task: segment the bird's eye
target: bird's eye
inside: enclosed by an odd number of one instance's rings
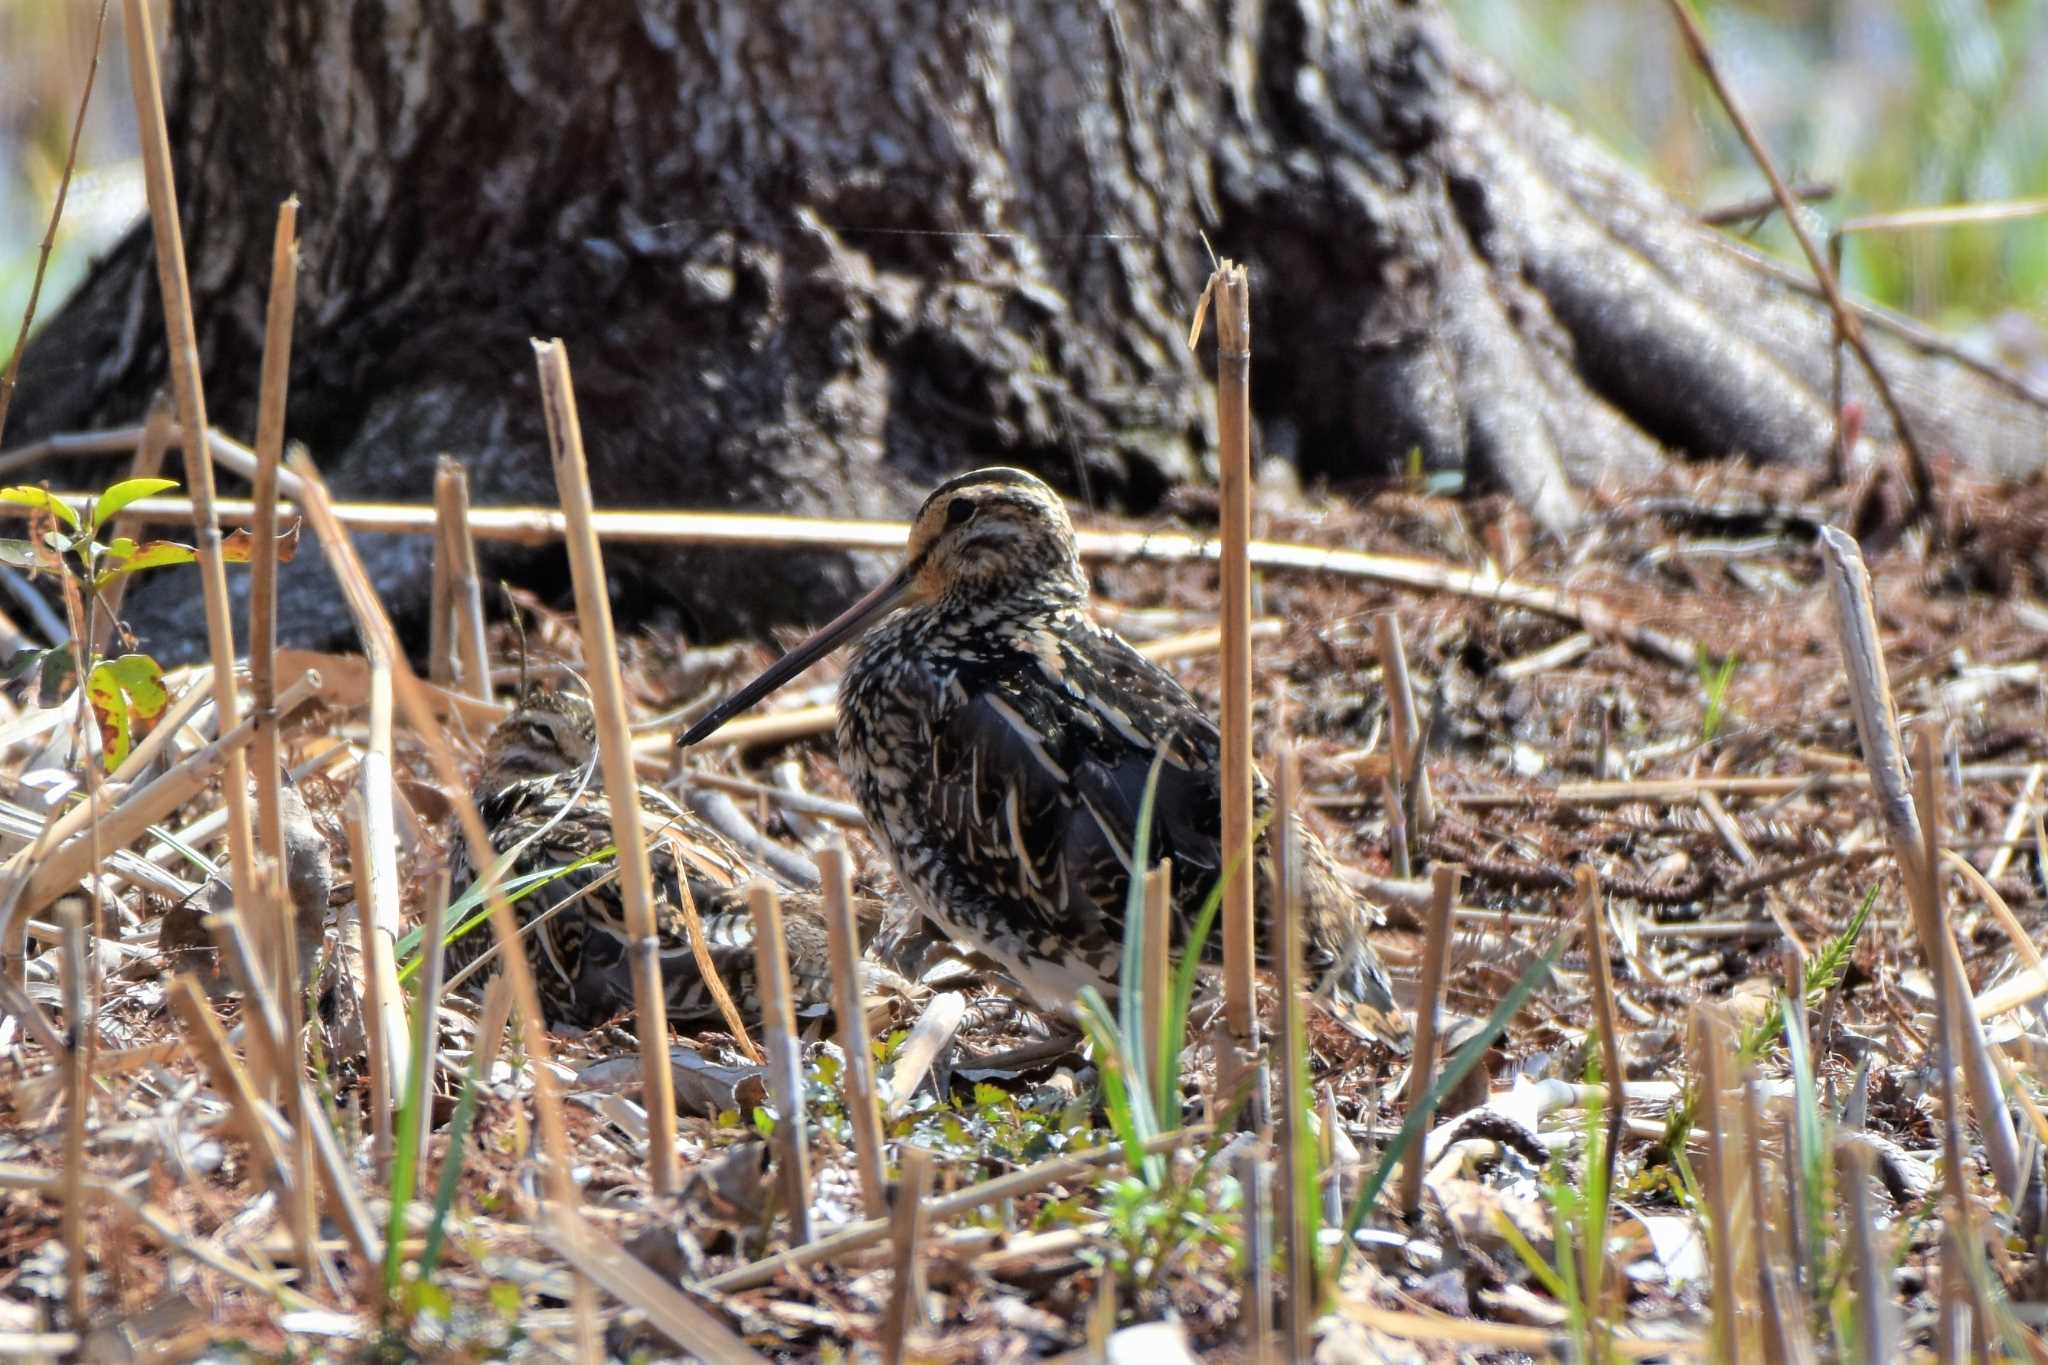
[[[947,516],[949,528],[962,526],[973,518],[977,509],[975,504],[968,498],[957,498],[949,506]]]

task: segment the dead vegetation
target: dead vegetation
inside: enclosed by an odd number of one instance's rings
[[[0,979],[0,1350],[31,1357],[275,1356],[959,1360],[1146,1359],[1892,1358],[1903,1350],[2041,1358],[2043,1200],[2039,933],[2048,883],[2044,812],[2048,486],[1973,487],[1912,459],[1902,480],[1851,441],[1840,484],[1806,491],[1726,465],[1611,501],[1570,542],[1539,541],[1514,503],[1402,488],[1325,502],[1274,482],[1252,507],[1185,498],[1183,525],[1091,529],[1099,611],[1224,714],[1356,877],[1390,913],[1382,944],[1415,1025],[1398,1047],[1300,1007],[1288,929],[1222,910],[1230,961],[1254,932],[1283,946],[1277,974],[1199,979],[1132,914],[1132,1004],[1091,1014],[1087,1039],[1018,1005],[986,966],[904,924],[879,945],[914,988],[884,999],[853,991],[851,915],[834,914],[841,994],[830,1016],[791,1018],[783,989],[761,1031],[681,1037],[628,1019],[572,1037],[543,1031],[505,885],[446,904],[452,842],[483,843],[468,784],[481,734],[503,711],[489,659],[591,679],[609,777],[664,780],[736,842],[795,882],[894,895],[826,747],[831,679],[676,765],[668,736],[758,663],[749,649],[610,637],[598,542],[607,535],[728,544],[733,555],[901,543],[901,526],[604,513],[589,508],[565,356],[541,354],[564,511],[468,508],[452,474],[435,510],[333,506],[307,458],[280,469],[284,368],[269,364],[250,508],[211,500],[209,462],[239,450],[207,427],[195,365],[180,372],[180,419],[138,432],[137,472],[182,436],[195,503],[136,500],[129,517],[189,517],[210,549],[216,517],[252,516],[260,553],[282,492],[338,567],[364,657],[261,651],[254,671],[232,664],[218,553],[208,555],[215,663],[167,675],[161,720],[104,782],[83,702],[0,701],[8,975]],[[472,535],[570,536],[581,619],[540,609],[522,644],[484,632]],[[348,538],[377,519],[437,534],[435,635],[427,680],[415,677]],[[443,983],[440,942],[489,931],[509,968],[480,998]],[[289,345],[291,229],[279,231],[271,355]],[[175,335],[183,259],[162,206],[158,242]],[[1243,394],[1225,373],[1223,445],[1244,460]],[[780,933],[766,933],[758,975],[777,996]],[[306,810],[281,800],[275,752]]]
[[[1701,1353],[1719,1330],[1770,1330],[1847,1355],[1847,1323],[1929,1347],[1958,1315],[2008,1350],[2033,1347],[2023,1306],[2036,1292],[2038,1076],[2030,954],[2007,928],[2042,929],[2042,564],[2004,552],[2048,516],[2048,490],[1941,490],[1957,531],[1939,555],[1908,534],[1873,558],[1877,625],[1902,725],[1934,734],[1940,868],[1967,985],[2026,1142],[2016,1192],[1966,1110],[1951,1125],[1937,1067],[1939,981],[1927,970],[1863,761],[1816,529],[1842,509],[1778,501],[1743,472],[1727,468],[1620,505],[1581,542],[1510,562],[1510,581],[1564,587],[1634,625],[1700,644],[1690,669],[1533,609],[1292,572],[1261,576],[1259,614],[1283,623],[1259,653],[1252,715],[1266,759],[1284,736],[1301,748],[1302,794],[1349,869],[1381,892],[1396,924],[1381,946],[1410,993],[1425,954],[1426,885],[1395,870],[1462,869],[1445,955],[1446,1057],[1556,944],[1561,955],[1465,1084],[1439,1101],[1413,1218],[1385,1185],[1314,1333],[1392,1358],[1493,1357],[1585,1345]],[[357,972],[323,975],[305,1051],[311,1093],[359,1212],[328,1207],[308,1266],[290,1228],[291,1136],[231,1059],[250,1051],[250,1000],[227,988],[205,1007],[229,1041],[211,1044],[170,973],[164,906],[223,852],[218,788],[190,800],[104,870],[84,1161],[65,1162],[69,1030],[59,922],[31,919],[26,1011],[7,1025],[7,1297],[19,1343],[59,1353],[68,1342],[61,1212],[80,1200],[93,1358],[137,1342],[170,1353],[235,1339],[262,1355],[387,1335],[393,1351],[574,1353],[576,1265],[629,1250],[759,1348],[808,1358],[905,1332],[914,1359],[998,1359],[1091,1349],[1114,1327],[1174,1316],[1203,1353],[1244,1352],[1246,1249],[1277,1246],[1277,1187],[1260,1180],[1273,1227],[1247,1227],[1245,1171],[1260,1132],[1173,1131],[1152,1171],[1126,1167],[1093,1056],[1022,1014],[955,954],[928,952],[924,998],[870,1002],[886,1176],[904,1180],[908,1153],[928,1153],[932,1194],[907,1249],[862,1195],[843,1055],[830,1020],[801,1021],[813,1237],[793,1246],[761,1130],[774,1131],[765,1071],[716,1034],[674,1041],[679,1192],[653,1190],[633,1038],[616,1027],[550,1043],[581,1232],[545,1218],[530,1051],[500,1038],[506,1006],[444,994],[415,1197],[386,1243],[394,1117],[365,1064]],[[283,694],[317,665],[319,689],[285,718],[279,745],[334,855],[341,945],[369,882],[350,849],[371,747],[371,680],[358,662],[285,654],[276,673]],[[1338,1226],[1412,1106],[1406,1059],[1308,1016],[1316,1222]],[[864,890],[892,891],[818,742],[731,745],[680,785],[803,859],[843,837]],[[1258,512],[1263,537],[1483,569],[1521,540],[1512,506],[1395,492],[1313,506],[1276,494]],[[421,920],[455,803],[418,733],[395,726],[390,783],[403,933]],[[1137,639],[1182,636],[1214,620],[1214,568],[1099,559],[1101,613]],[[1389,720],[1374,621],[1400,622],[1436,817],[1427,830],[1388,817]],[[622,674],[636,716],[719,694],[753,658],[629,640]],[[613,1266],[591,1311],[611,1350],[672,1351],[645,1284]],[[24,832],[40,823],[33,782],[67,732],[60,713],[12,707],[3,738]],[[206,752],[216,724],[203,668],[169,676],[177,732],[159,763]],[[1198,990],[1180,1086],[1192,1117],[1209,1102],[1213,1002]],[[1615,999],[1596,1010],[1578,876],[1604,915]],[[529,643],[538,664],[586,665],[574,621],[539,612]],[[438,692],[459,755],[469,755],[494,706]],[[1846,1297],[1862,1274],[1886,1288],[1894,1322]],[[915,1255],[927,1289],[902,1303],[893,1268]],[[1213,702],[1214,658],[1197,654],[1182,674]],[[1940,1148],[1958,1142],[1965,1178],[1948,1188]],[[377,1260],[394,1252],[406,1268],[380,1293]],[[1611,1160],[1612,1187],[1591,1207],[1591,1172]],[[1627,1078],[1619,1108],[1598,1079],[1616,1064]],[[611,1247],[563,1259],[565,1235]]]

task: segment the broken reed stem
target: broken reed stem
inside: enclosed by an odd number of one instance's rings
[[[355,919],[356,945],[360,965],[373,1161],[379,1169],[388,1169],[393,1153],[393,1088],[390,1067],[391,1044],[383,1020],[385,1016],[384,974],[379,965],[370,902],[369,854],[358,794],[353,796],[345,823],[356,899]],[[348,926],[343,926],[342,954],[348,954]]]
[[[1610,1098],[1606,1120],[1605,1187],[1612,1194],[1614,1171],[1625,1118],[1625,1074],[1619,1046],[1619,1014],[1615,998],[1603,906],[1597,875],[1591,867],[1581,863],[1574,871],[1575,891],[1585,923],[1584,942],[1588,958],[1596,1027],[1599,1034],[1603,1076]],[[1589,1275],[1600,1258],[1598,1244],[1590,1241],[1586,1248]],[[1597,1312],[1601,1287],[1588,1279],[1587,1286]]]
[[[1422,756],[1422,729],[1398,618],[1390,610],[1373,616],[1373,631],[1381,663],[1389,714],[1389,734],[1394,770],[1399,777],[1406,826],[1413,836],[1428,835],[1435,826],[1435,809]]]
[[[167,1002],[192,1052],[197,1056],[214,1090],[228,1103],[233,1131],[243,1138],[282,1194],[293,1176],[276,1134],[263,1115],[260,1099],[247,1071],[235,1057],[201,987],[191,974],[182,972],[173,977],[166,991]]]
[[[165,323],[168,357],[185,445],[187,485],[205,605],[210,659],[214,670],[214,698],[222,733],[235,728],[238,718],[234,639],[219,524],[214,508],[214,479],[206,434],[209,430],[155,43],[145,0],[124,0],[128,53]],[[225,757],[231,883],[237,905],[254,904],[253,843],[244,755],[238,746]]]
[[[66,1303],[71,1327],[82,1333],[89,1329],[85,1194],[82,1185],[86,1170],[86,1137],[91,1084],[88,1061],[88,1038],[93,1029],[87,1003],[87,958],[83,910],[76,899],[67,899],[56,908],[63,935],[63,997],[66,1016],[65,1091],[64,1177],[61,1218],[66,1265]],[[96,761],[88,754],[85,763]]]
[[[1442,997],[1444,990],[1459,869],[1440,863],[1431,869],[1431,899],[1425,923],[1424,957],[1418,988],[1408,1099],[1410,1112],[1422,1111],[1436,1073]],[[1403,1214],[1412,1219],[1419,1211],[1426,1163],[1427,1136],[1433,1119],[1425,1117],[1412,1149],[1403,1157],[1398,1197]]]
[[[658,948],[651,866],[643,823],[628,711],[601,552],[590,522],[592,507],[587,467],[566,347],[558,341],[533,343],[557,487],[564,512],[578,621],[598,734],[599,755],[620,876],[619,883],[628,933],[648,1132],[649,1179],[656,1195],[669,1196],[677,1189],[676,1122],[666,1006]],[[480,597],[473,641],[465,650],[466,686],[489,685],[481,653]],[[470,585],[475,586],[474,562],[466,566]]]
[[[6,420],[16,386],[19,366],[32,326],[47,268],[75,169],[80,138],[100,64],[108,0],[101,0],[94,29],[91,60],[75,116],[67,151],[46,231],[41,243],[28,297],[21,323],[5,374],[0,377],[0,434],[4,434]]]
[[[1315,1227],[1310,1223],[1315,1205],[1313,1168],[1304,1169],[1304,1143],[1310,1132],[1306,1111],[1309,1083],[1302,995],[1301,892],[1301,851],[1295,817],[1300,785],[1299,756],[1292,744],[1283,744],[1277,758],[1272,844],[1276,861],[1277,895],[1272,897],[1272,940],[1278,954],[1279,1042],[1282,1049],[1282,1094],[1277,1132],[1282,1262],[1287,1292],[1284,1323],[1290,1359],[1306,1360],[1309,1353],[1309,1328],[1314,1316]]]
[[[276,683],[277,469],[282,456],[298,261],[295,239],[297,201],[294,195],[280,205],[274,234],[272,268],[260,378],[256,450],[258,462],[251,498],[255,511],[252,533],[248,638],[251,712],[255,727],[251,753],[257,782],[258,845],[283,868],[285,857],[280,809]],[[278,978],[285,990],[296,993],[295,974],[287,975],[286,964],[297,957],[295,934],[287,930],[278,934],[279,945],[290,944],[279,956]]]
[[[1701,1080],[1699,1114],[1706,1131],[1709,1159],[1708,1195],[1712,1281],[1710,1289],[1712,1359],[1726,1361],[1756,1358],[1737,1350],[1744,1337],[1737,1292],[1733,1175],[1735,1139],[1726,1094],[1729,1085],[1725,1058],[1735,1055],[1731,1030],[1719,1014],[1706,1006],[1696,1006],[1694,1016]]]
[[[151,401],[127,476],[131,479],[152,478],[160,474],[175,428],[175,405],[166,395],[159,393]],[[135,575],[124,574],[116,577],[99,591],[100,615],[93,643],[94,649],[104,652],[115,633],[126,592]],[[145,528],[143,519],[124,512],[115,519],[109,539],[141,539]]]
[[[283,1014],[282,1099],[292,1137],[291,1160],[296,1184],[282,1192],[300,1263],[309,1284],[320,1264],[312,1176],[311,1126],[301,1110],[304,1022],[298,920],[283,892],[287,857],[282,829],[276,681],[277,470],[282,453],[298,263],[295,241],[297,198],[288,196],[278,210],[260,377],[256,450],[258,462],[251,498],[254,508],[248,630],[253,763],[256,792],[256,844],[268,857],[255,871],[262,888],[258,915],[272,925],[275,959],[269,966],[278,990]]]
[[[426,691],[405,660],[390,621],[349,536],[334,516],[332,504],[311,458],[300,452],[289,462],[301,485],[301,506],[332,566],[368,652],[392,661],[396,694],[411,729],[423,744],[437,783],[448,793],[473,862],[482,873],[493,936],[518,1003],[541,1140],[546,1210],[566,1236],[576,1236],[582,1225],[570,1172],[566,1134],[542,1013],[530,963],[519,940],[518,925],[493,870],[497,858],[480,813]],[[579,1272],[572,1288],[572,1310],[576,1316],[579,1360],[594,1361],[601,1357],[588,1278]]]
[[[256,961],[238,912],[231,910],[204,915],[202,925],[215,941],[221,966],[244,996],[244,1008],[240,1025],[249,1061],[260,1089],[269,1088],[290,1072],[281,1038],[282,1028],[275,1001],[270,993],[261,965]]]
[[[299,977],[296,927],[285,892],[283,851],[280,844],[277,858],[261,860],[257,870],[260,900],[258,914],[273,915],[281,930],[277,939],[284,947],[282,968],[278,974],[282,1020],[282,1070],[277,1079],[282,1091],[284,1117],[291,1136],[290,1156],[292,1181],[283,1193],[287,1220],[306,1283],[311,1284],[317,1271],[327,1267],[319,1249],[318,1224],[314,1199],[315,1185],[311,1117],[302,1111],[305,1093],[298,1083],[305,1073],[304,1048],[303,988]]]
[[[1145,873],[1145,910],[1140,998],[1143,1003],[1143,1033],[1144,1065],[1153,1079],[1155,1109],[1159,1123],[1177,1122],[1181,1114],[1177,1102],[1169,1114],[1166,1102],[1179,1094],[1178,1059],[1165,1056],[1167,1017],[1170,1008],[1169,989],[1173,907],[1171,859],[1162,859]]]
[[[923,1321],[923,1291],[920,1253],[926,1230],[926,1208],[933,1166],[927,1149],[907,1142],[902,1149],[902,1174],[897,1193],[897,1203],[891,1221],[893,1282],[882,1331],[884,1365],[901,1365],[907,1338]]]
[[[370,1025],[383,1033],[390,1100],[394,1103],[408,1090],[411,1061],[411,1033],[404,992],[397,978],[396,946],[402,931],[402,891],[399,879],[399,851],[393,793],[393,756],[394,687],[390,662],[372,652],[368,736],[359,760],[360,829],[366,861],[353,868],[363,920],[368,973],[374,980],[381,1004]]]
[[[818,852],[817,861],[822,883],[841,1047],[845,1060],[844,1079],[845,1107],[852,1133],[864,1210],[870,1219],[887,1216],[888,1200],[883,1150],[884,1140],[876,1094],[873,1059],[860,972],[861,945],[851,896],[849,859],[843,841],[836,839]]]
[[[1573,624],[1602,639],[1613,639],[1690,675],[1697,669],[1698,647],[1694,640],[1649,627],[1599,596],[1503,576],[1496,567],[1467,568],[1431,560],[1285,542],[1253,540],[1246,550],[1252,568],[1300,573],[1318,573],[1527,610]],[[594,513],[593,522],[602,540],[637,544],[765,549],[902,550],[908,535],[907,523],[684,511],[607,510]],[[1080,530],[1075,539],[1083,559],[1171,564],[1222,560],[1221,540],[1180,532]],[[533,547],[556,545],[565,534],[562,513],[549,507],[472,507],[468,521],[473,537]],[[358,533],[436,534],[437,509],[423,503],[335,503],[336,523]],[[150,498],[133,504],[134,513],[149,520],[176,521],[191,517],[191,503],[185,498]],[[218,499],[215,512],[227,524],[247,523],[253,512],[247,500]],[[40,458],[52,448],[44,442],[0,456],[0,471],[30,453]],[[226,456],[242,448],[216,432],[209,443],[224,464],[237,468]],[[77,506],[90,506],[92,494],[61,492],[53,494]],[[279,487],[296,502],[300,496],[288,467]],[[0,504],[0,517],[24,515],[27,509]],[[129,430],[120,449],[132,449],[139,429]],[[58,447],[65,453],[79,453],[76,441]]]
[[[1857,313],[1850,307],[1834,272],[1806,226],[1798,204],[1763,141],[1725,80],[1688,0],[1668,0],[1689,51],[1770,186],[1787,226],[1792,230],[1835,317],[1840,334],[1858,356],[1891,419],[1905,455],[1909,486],[1916,514],[1927,519],[1940,539],[1932,480],[1926,460],[1890,384],[1871,352]]]
[[[1966,1298],[1970,1318],[1981,1322],[1984,1312],[1971,1277],[1964,1271],[1961,1247],[1974,1244],[1974,1215],[1964,1160],[1963,1113],[1954,1076],[1959,1064],[1973,1082],[1978,1058],[1967,1053],[1968,1044],[1961,1025],[1968,993],[1967,981],[1947,926],[1937,854],[1941,820],[1939,723],[1928,719],[1917,728],[1918,751],[1914,776],[1922,842],[1921,869],[1930,903],[1924,924],[1916,907],[1916,929],[1924,951],[1933,961],[1931,974],[1936,998],[1935,1064],[1942,1107],[1940,1121],[1945,1195],[1949,1205],[1942,1257],[1942,1316],[1945,1327],[1960,1298]],[[2006,1115],[2000,1083],[1993,1071],[1989,1092],[2001,1115]],[[1972,1093],[1978,1111],[1983,1113],[1984,1093]],[[1990,1124],[1984,1121],[1987,1156],[1990,1152]]]
[[[438,1074],[439,1030],[438,1005],[446,990],[446,913],[451,887],[451,871],[445,864],[435,869],[426,879],[420,919],[419,957],[421,964],[417,989],[423,1033],[419,1046],[421,1076],[413,1079],[421,1105],[425,1105],[433,1078]],[[417,1130],[416,1170],[424,1174],[429,1170],[429,1149],[433,1128],[428,1109],[422,1108],[423,1119]]]
[[[757,877],[747,892],[753,917],[756,982],[768,1055],[768,1091],[776,1110],[774,1136],[783,1196],[790,1222],[792,1243],[800,1245],[811,1241],[810,1184],[801,1065],[801,1051],[796,1032],[782,915],[778,897],[772,885]]]
[[[466,467],[446,454],[436,464],[435,501],[440,530],[440,548],[446,549],[445,603],[437,595],[436,610],[447,614],[435,642],[437,649],[453,648],[461,690],[489,703],[493,698],[480,575],[474,541],[469,529],[469,494]],[[565,534],[573,546],[576,538],[588,533],[590,508],[587,490],[581,515],[564,508]],[[437,574],[442,560],[436,555]]]
[[[1270,1196],[1268,1167],[1263,1153],[1255,1146],[1248,1146],[1235,1155],[1235,1174],[1242,1192],[1243,1246],[1248,1271],[1240,1311],[1245,1340],[1255,1365],[1266,1365],[1272,1358],[1273,1323],[1272,1318],[1273,1293],[1269,1212]]]
[[[1917,809],[1909,786],[1894,706],[1881,649],[1869,574],[1855,540],[1837,528],[1823,527],[1820,534],[1858,735],[1869,772],[1873,797],[1902,878],[1915,930],[1941,997],[1958,1006],[1971,999],[1968,983],[1942,913],[1939,877],[1925,822],[1936,818],[1934,809]],[[1943,1081],[1952,1083],[1952,1065],[1962,1065],[1988,1163],[2005,1198],[2016,1198],[2024,1178],[2017,1140],[1975,1010],[1957,1008],[1953,1021],[1944,1007],[1937,1036],[1946,1036],[1952,1023],[1957,1050],[1944,1057]],[[1938,746],[1923,754],[1923,767],[1939,768]]]
[[[1889,1256],[1880,1244],[1871,1193],[1876,1174],[1876,1153],[1860,1134],[1845,1133],[1837,1138],[1833,1152],[1848,1253],[1848,1271],[1853,1288],[1849,1296],[1855,1316],[1861,1361],[1868,1365],[1886,1365],[1901,1358],[1901,1335],[1897,1307],[1892,1291]]]
[[[1211,276],[1205,298],[1213,298],[1217,324],[1217,415],[1221,524],[1221,623],[1223,636],[1221,730],[1221,828],[1224,865],[1237,861],[1237,872],[1226,879],[1222,901],[1225,1022],[1236,1048],[1247,1051],[1254,1046],[1255,1017],[1252,826],[1253,820],[1250,624],[1251,619],[1250,534],[1249,380],[1250,348],[1248,277],[1243,267],[1225,259]],[[1235,1074],[1241,1060],[1233,1057],[1229,1076],[1218,1075],[1217,1094],[1226,1096],[1236,1091]]]
[[[441,486],[455,461],[444,453],[437,462],[435,489],[436,527],[434,538],[430,581],[427,680],[434,685],[446,688],[452,686],[454,677],[452,611],[452,551],[450,547],[450,514]]]

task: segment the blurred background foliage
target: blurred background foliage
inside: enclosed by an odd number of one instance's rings
[[[1812,210],[1821,229],[1845,217],[1961,202],[2048,196],[2048,2],[2033,0],[1704,0],[1698,6],[1725,71],[1791,178],[1834,183],[1836,195]],[[1445,0],[1466,35],[1512,74],[1678,197],[1702,209],[1748,199],[1764,184],[1687,56],[1664,5],[1648,0]],[[91,52],[97,0],[0,0],[0,358],[11,352],[64,159]],[[1961,333],[1985,354],[2039,372],[2048,348],[2048,217],[2028,221],[1871,237],[1850,245],[1844,271],[1856,292]],[[38,316],[49,318],[88,266],[142,211],[120,10],[117,2],[109,14],[103,62]],[[1789,233],[1775,217],[1755,232],[1757,242],[1790,261],[1798,257]]]

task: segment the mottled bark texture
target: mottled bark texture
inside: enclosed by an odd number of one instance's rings
[[[1006,6],[926,0],[774,5],[694,0],[417,5],[389,0],[189,0],[176,6],[168,57],[172,131],[212,414],[231,431],[252,429],[270,234],[277,201],[298,193],[305,261],[289,424],[347,496],[427,499],[438,452],[468,460],[477,502],[550,501],[553,492],[527,338],[560,335],[570,344],[599,502],[899,515],[936,478],[976,461],[1026,464],[1079,494],[1141,510],[1209,457],[1207,380],[1185,345],[1188,311],[1209,269],[1202,238],[1252,264],[1258,437],[1313,476],[1367,477],[1420,460],[1510,488],[1552,529],[1574,523],[1578,488],[1640,479],[1674,451],[1818,465],[1828,446],[1828,318],[1812,296],[1709,230],[1508,84],[1457,40],[1434,5],[1393,0],[1015,0]],[[149,239],[138,227],[27,352],[10,437],[134,422],[166,374]],[[623,611],[708,637],[823,616],[855,588],[858,565],[834,555],[618,551],[611,558]],[[2041,443],[2038,410],[2013,386],[1884,331],[1878,341],[1931,447],[1987,472],[2031,468]],[[166,657],[202,644],[197,594],[167,574],[129,598],[131,619]],[[284,576],[284,635],[313,644],[347,638],[346,618],[315,554]],[[379,585],[408,630],[423,624],[428,543],[423,539],[364,546]],[[487,568],[557,590],[567,581],[556,559],[497,555]],[[104,465],[43,471],[73,486],[106,478]]]

